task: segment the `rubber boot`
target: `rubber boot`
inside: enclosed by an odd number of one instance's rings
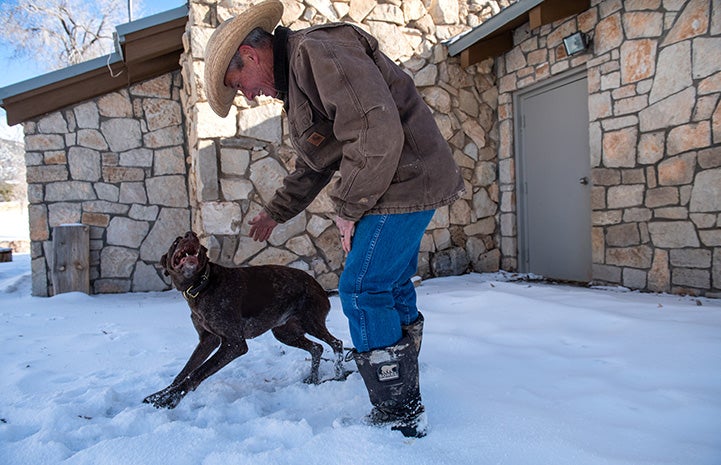
[[[417,354],[420,352],[422,340],[423,331],[424,323],[424,318],[422,314],[418,311],[418,316],[416,320],[412,323],[408,325],[402,325],[401,327],[403,336],[409,336],[413,342]]]
[[[392,346],[363,353],[353,352],[354,359],[366,386],[373,409],[366,419],[370,424],[377,426],[390,425],[392,430],[397,430],[407,437],[422,437],[426,435],[427,423],[424,406],[422,405],[419,387],[419,373],[416,346],[410,335],[406,335],[399,342]]]

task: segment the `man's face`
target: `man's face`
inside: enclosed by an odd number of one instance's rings
[[[243,69],[239,69],[231,67],[227,70],[224,79],[224,85],[242,92],[247,99],[251,100],[260,95],[265,95],[275,97],[277,94],[274,84],[274,79],[272,61],[272,55],[269,56],[261,50],[257,50],[247,46],[241,46],[239,50],[243,58]]]

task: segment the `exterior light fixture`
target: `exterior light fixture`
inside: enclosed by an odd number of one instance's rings
[[[564,47],[566,52],[568,56],[570,56],[583,51],[589,46],[589,36],[580,31],[563,38]]]

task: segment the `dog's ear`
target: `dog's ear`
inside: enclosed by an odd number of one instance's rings
[[[163,268],[165,277],[166,276],[169,276],[169,274],[167,270],[167,254],[163,254],[160,259],[160,263]]]

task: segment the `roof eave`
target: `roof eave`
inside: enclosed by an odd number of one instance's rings
[[[183,49],[182,38],[187,20],[188,9],[187,5],[121,25],[116,28],[117,33],[116,52],[27,80],[0,89],[0,106],[6,109],[8,125],[13,125],[68,106],[180,68],[179,59]]]

